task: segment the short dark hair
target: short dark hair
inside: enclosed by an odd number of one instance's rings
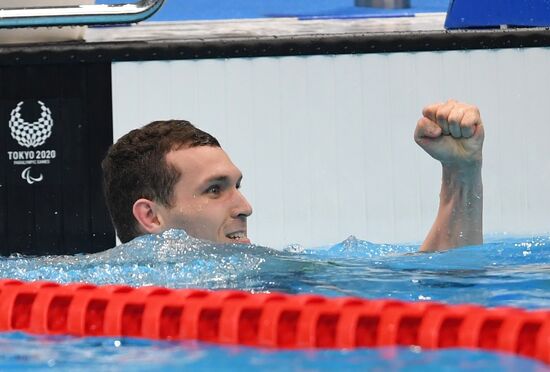
[[[166,156],[170,151],[185,148],[201,146],[208,146],[221,147],[217,139],[208,133],[197,128],[187,121],[183,120],[169,120],[165,121],[155,121],[139,129],[133,130],[122,137],[110,147],[102,163],[103,177],[103,189],[108,209],[119,239],[124,243],[144,234],[140,230],[132,211],[134,202],[142,197],[162,204],[167,207],[172,206],[174,185],[179,181],[180,173],[177,169],[166,161]]]

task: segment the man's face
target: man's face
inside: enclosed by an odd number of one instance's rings
[[[239,190],[242,177],[241,173],[221,148],[212,146],[200,146],[171,151],[166,156],[166,161],[177,168],[181,175],[173,190],[172,208],[159,206],[159,213],[164,229],[175,228],[182,228],[190,235],[194,237],[220,243],[250,243],[247,234],[247,218],[252,212],[251,206]]]

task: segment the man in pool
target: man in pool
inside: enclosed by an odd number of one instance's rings
[[[102,163],[106,201],[119,239],[124,243],[141,235],[159,233],[174,227],[185,230],[190,236],[218,243],[250,243],[247,233],[247,219],[252,213],[252,207],[240,191],[242,175],[213,136],[182,120],[153,122],[122,137],[111,147]],[[450,100],[444,103],[433,104],[424,108],[422,117],[417,124],[414,136],[417,143],[430,155],[442,163],[442,181],[439,210],[435,222],[421,247],[421,251],[435,251],[482,243],[482,193],[481,170],[484,130],[477,107]]]

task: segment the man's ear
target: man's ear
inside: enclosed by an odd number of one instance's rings
[[[163,231],[162,216],[159,215],[159,209],[158,205],[154,202],[144,198],[141,198],[136,201],[133,206],[133,214],[139,225],[142,230],[147,233],[159,233]]]

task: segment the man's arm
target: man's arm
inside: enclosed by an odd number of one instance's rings
[[[482,227],[482,212],[483,202],[481,170],[482,162],[482,148],[484,137],[484,130],[478,107],[450,100],[445,103],[434,104],[424,108],[422,117],[417,124],[414,137],[416,142],[430,155],[442,163],[442,181],[438,214],[434,223],[420,249],[426,252],[444,250],[469,245],[483,244]]]

